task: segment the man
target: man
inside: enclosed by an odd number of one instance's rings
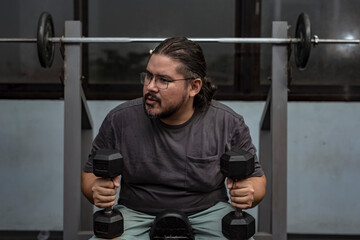
[[[117,208],[122,212],[124,219],[124,232],[120,239],[149,239],[149,230],[156,214],[166,209],[177,209],[185,213],[189,218],[197,240],[225,239],[221,231],[221,218],[236,207],[244,210],[256,206],[263,198],[265,194],[266,179],[257,158],[254,173],[247,179],[235,182],[228,179],[226,183],[230,196],[231,204],[229,203],[224,178],[220,170],[220,156],[228,150],[242,149],[256,155],[256,150],[251,141],[249,130],[242,117],[226,106],[212,99],[216,88],[206,76],[206,63],[202,50],[198,44],[185,38],[170,38],[161,43],[152,53],[148,62],[145,73],[141,74],[141,80],[143,84],[143,98],[132,100],[118,106],[107,115],[93,143],[92,153],[98,149],[111,148],[118,149],[124,158],[124,170],[120,181],[119,177],[109,180],[98,178],[92,173],[92,164],[91,159],[87,162],[82,173],[82,191],[89,200],[98,207],[103,208],[115,205],[116,189],[121,187]]]

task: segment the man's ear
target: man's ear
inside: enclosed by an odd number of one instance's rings
[[[197,79],[193,79],[190,83],[190,96],[193,97],[199,93],[200,91],[202,86],[202,82],[200,78],[195,78]]]

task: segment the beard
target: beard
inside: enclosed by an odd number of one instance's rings
[[[146,94],[145,94],[143,98],[143,105],[145,113],[150,119],[155,119],[159,118],[160,119],[164,119],[168,118],[178,111],[183,105],[186,99],[186,95],[184,94],[182,97],[181,101],[180,101],[177,103],[167,107],[163,109],[158,113],[155,113],[151,110],[154,109],[154,106],[147,104],[146,105],[146,100],[149,96],[150,97],[158,103],[161,108],[161,99],[158,98],[154,93],[150,92]]]

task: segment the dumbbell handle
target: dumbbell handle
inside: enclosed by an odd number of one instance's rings
[[[112,206],[104,208],[104,212],[107,214],[111,214],[113,210]],[[112,178],[104,178],[111,181],[112,181]]]
[[[243,214],[242,209],[238,208],[236,208],[235,211],[235,216],[238,217],[242,217]],[[233,181],[234,183],[233,184],[237,182],[238,180],[238,178],[234,178]]]
[[[243,213],[242,209],[238,208],[236,208],[235,212],[235,216],[238,217],[242,217]]]
[[[105,213],[107,214],[111,214],[113,210],[112,207],[106,207],[104,210]]]

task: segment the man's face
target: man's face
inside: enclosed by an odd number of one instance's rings
[[[151,80],[148,85],[144,84],[143,90],[144,106],[146,114],[151,118],[157,118],[163,119],[180,117],[182,114],[186,114],[190,106],[192,110],[192,102],[189,101],[189,87],[185,80],[175,81],[171,80],[182,79],[186,77],[176,71],[177,68],[181,63],[166,56],[157,54],[153,54],[150,59],[147,66],[146,71]],[[159,83],[164,81],[165,79],[168,84],[166,89],[162,88]]]

